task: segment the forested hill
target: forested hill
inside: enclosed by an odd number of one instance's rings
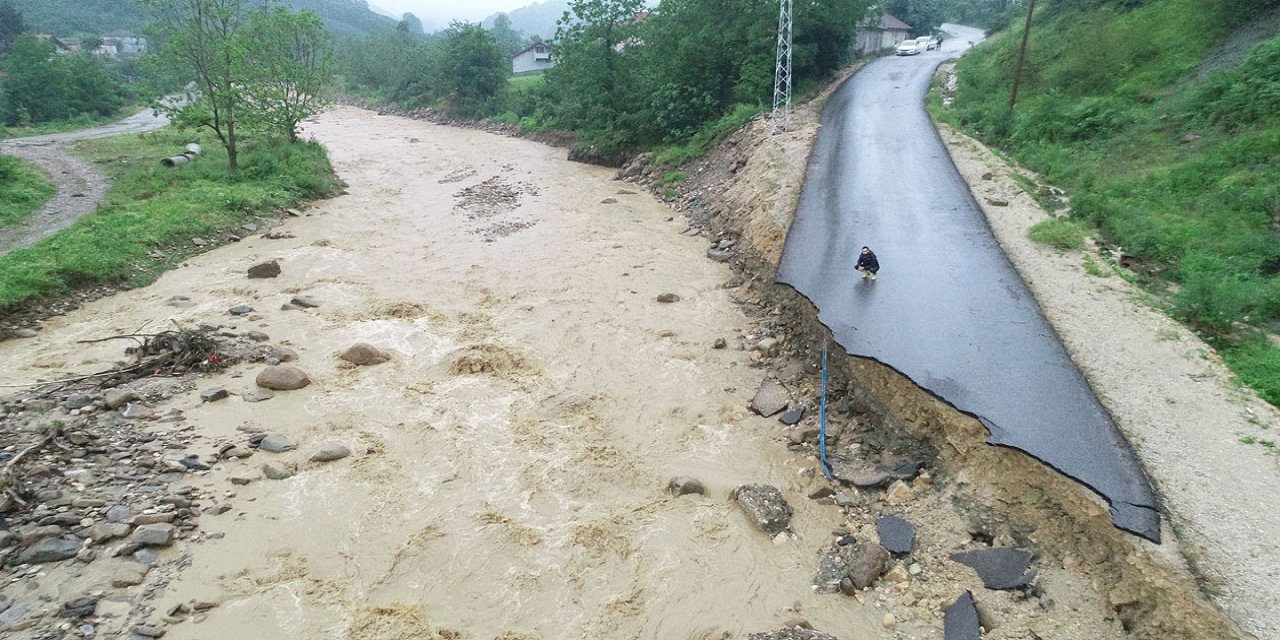
[[[114,30],[138,31],[149,20],[146,11],[131,0],[8,0],[20,12],[31,29],[60,36],[79,34],[101,35]],[[365,0],[283,0],[285,5],[294,9],[310,9],[318,14],[337,36],[366,34],[395,26],[396,21],[371,10]]]
[[[951,107],[936,107],[938,116],[1001,148],[1070,195],[1070,223],[1087,230],[1139,266],[1138,277],[1180,318],[1216,340],[1227,360],[1243,380],[1280,406],[1280,351],[1264,332],[1280,333],[1280,113],[1280,0],[1048,0],[1038,5],[1029,37],[1023,77],[1014,110],[1008,104],[1027,5],[1012,2],[993,24],[998,31],[958,61],[958,91]]]
[[[546,0],[546,1],[525,6],[506,13],[511,22],[512,29],[526,34],[539,36],[544,39],[551,39],[555,34],[557,22],[569,8],[568,0]],[[497,13],[483,20],[481,24],[487,28],[492,28]]]

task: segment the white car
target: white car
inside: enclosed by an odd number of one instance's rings
[[[905,40],[896,47],[896,56],[907,56],[919,54],[924,50],[924,45],[920,45],[916,40]]]
[[[916,39],[917,47],[920,52],[931,50],[934,48],[934,40],[932,36],[922,36]]]

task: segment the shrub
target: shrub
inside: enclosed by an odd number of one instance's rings
[[[1262,398],[1275,405],[1280,405],[1280,349],[1264,335],[1256,335],[1239,344],[1222,350],[1225,360],[1245,384],[1257,391]]]
[[[1028,232],[1028,237],[1035,242],[1052,246],[1061,249],[1079,249],[1083,247],[1085,238],[1088,234],[1088,227],[1080,221],[1057,218],[1051,218],[1033,225]]]

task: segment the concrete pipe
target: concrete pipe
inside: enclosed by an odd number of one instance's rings
[[[195,159],[197,155],[190,152],[184,152],[183,154],[166,158],[161,160],[162,166],[170,168],[188,163]]]
[[[201,146],[195,143],[192,143],[185,146],[186,152],[198,156],[202,155],[202,151]]]

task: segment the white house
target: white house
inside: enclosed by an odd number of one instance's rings
[[[556,65],[552,59],[550,46],[541,42],[537,42],[524,50],[512,56],[512,74],[518,76],[539,73]]]
[[[899,19],[887,13],[883,13],[878,20],[872,19],[867,20],[860,24],[855,47],[858,54],[866,55],[894,48],[909,36],[910,27]]]

